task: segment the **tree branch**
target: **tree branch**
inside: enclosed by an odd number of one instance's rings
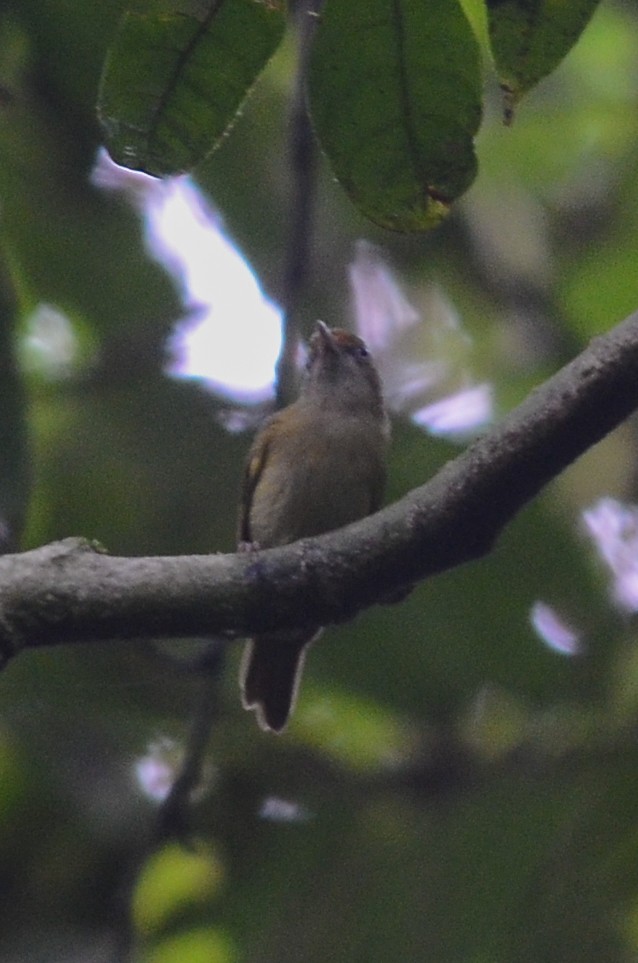
[[[362,609],[419,580],[486,554],[511,518],[569,464],[638,408],[638,311],[606,335],[596,338],[577,358],[539,388],[496,427],[441,470],[435,478],[377,514],[338,531],[277,549],[232,555],[126,558],[111,557],[82,539],[69,539],[21,554],[0,556],[0,648],[7,658],[26,647],[96,640],[190,636],[217,633],[229,638],[292,626],[325,624],[347,620]]]

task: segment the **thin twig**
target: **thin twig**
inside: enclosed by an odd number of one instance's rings
[[[204,763],[213,725],[218,716],[218,708],[213,684],[219,673],[219,664],[222,653],[220,647],[213,644],[207,651],[209,656],[199,669],[199,697],[194,711],[190,729],[184,744],[185,750],[180,769],[168,795],[159,808],[154,836],[159,844],[167,839],[187,840],[193,830],[190,823],[192,813],[191,806],[193,794],[202,783]]]
[[[277,368],[277,408],[289,403],[295,391],[297,376],[297,353],[300,337],[299,315],[301,298],[311,262],[312,232],[316,185],[316,147],[307,108],[306,95],[307,72],[316,20],[315,11],[319,0],[300,0],[295,11],[295,20],[297,51],[296,76],[291,98],[288,134],[288,161],[291,174],[291,185],[289,215],[290,221],[283,281],[283,345]]]

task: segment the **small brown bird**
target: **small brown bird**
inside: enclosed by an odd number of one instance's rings
[[[385,454],[389,436],[389,424],[383,402],[380,380],[363,340],[341,329],[329,329],[322,321],[316,324],[298,400],[269,419],[254,440],[247,461],[241,499],[238,536],[240,543],[254,543],[259,549],[277,546],[334,530],[373,512],[380,507],[385,480]],[[247,642],[240,678],[243,707],[255,710],[260,728],[280,732],[286,725],[294,705],[306,649],[322,629],[291,631],[267,634]]]

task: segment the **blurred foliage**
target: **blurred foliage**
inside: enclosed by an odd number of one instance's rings
[[[259,0],[234,0],[230,2],[194,5],[192,13],[179,4],[175,11],[166,3],[145,10],[127,12],[107,60],[99,101],[99,112],[112,156],[119,163],[157,175],[178,173],[189,170],[205,157],[224,135],[256,78],[274,52],[284,33],[285,19],[280,5]]]
[[[581,0],[567,4],[559,0],[546,0],[532,5],[525,0],[486,0],[491,47],[500,82],[505,94],[505,117],[508,122],[512,120],[514,106],[524,94],[556,67],[573,46],[598,6],[599,0]]]
[[[224,667],[208,685],[215,713],[205,783],[193,800],[192,832],[183,845],[156,838],[157,798],[143,792],[135,766],[159,737],[183,746],[202,684],[194,642],[158,647],[120,643],[27,651],[0,675],[0,956],[6,961],[124,960],[131,932],[135,959],[147,961],[353,961],[424,960],[436,963],[627,962],[638,959],[638,754],[636,744],[638,665],[634,621],[610,603],[607,574],[581,530],[581,511],[604,495],[637,502],[636,425],[631,421],[573,466],[510,526],[490,557],[421,585],[404,602],[371,610],[351,624],[328,630],[311,652],[295,720],[282,738],[268,737],[240,707],[236,681],[239,647],[228,646]],[[192,381],[165,375],[166,338],[185,311],[177,285],[147,253],[139,214],[122,195],[100,190],[90,179],[101,137],[95,111],[102,66],[124,10],[123,0],[5,0],[0,15],[0,519],[27,546],[70,534],[98,538],[114,553],[189,552],[233,549],[236,490],[249,435],[227,430],[230,403]],[[346,268],[361,235],[385,247],[415,307],[425,306],[433,283],[443,290],[473,341],[475,379],[492,381],[498,414],[509,409],[592,338],[638,305],[638,18],[634,4],[604,0],[563,65],[526,97],[511,129],[503,128],[497,79],[486,75],[486,115],[477,143],[481,173],[450,219],[427,237],[406,238],[371,227],[347,201],[320,158],[313,258],[304,297],[308,330],[316,316],[337,324],[351,320]],[[286,164],[286,110],[293,66],[291,43],[282,45],[230,136],[197,175],[270,296],[281,297],[289,219],[290,173]],[[388,498],[395,498],[431,476],[459,447],[396,418]],[[531,606],[541,599],[580,634],[579,654],[569,657],[546,647],[530,625]],[[31,344],[35,317],[71,334],[74,351],[54,365],[39,362]]]
[[[504,96],[504,117],[509,124],[518,100],[563,60],[591,17],[600,0],[541,0],[430,0],[426,7],[417,0],[298,0],[300,47],[314,37],[309,64],[308,101],[315,132],[341,186],[362,213],[378,226],[408,233],[435,227],[475,179],[477,168],[473,139],[481,120],[481,51],[495,62]],[[99,112],[110,154],[122,165],[156,175],[178,174],[198,165],[223,142],[242,104],[282,39],[284,24],[282,0],[148,0],[127,14],[108,53],[100,89]]]
[[[380,0],[352,0],[346,5],[328,1],[321,10],[312,51],[308,93],[314,128],[337,178],[355,204],[373,222],[389,229],[409,232],[423,230],[439,223],[448,211],[450,203],[467,189],[477,173],[473,139],[481,119],[481,75],[479,46],[461,6],[449,0],[432,0],[426,5],[403,0],[393,5]]]

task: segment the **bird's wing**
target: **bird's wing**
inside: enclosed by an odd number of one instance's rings
[[[254,492],[264,469],[272,442],[275,419],[271,418],[264,426],[256,437],[250,450],[246,463],[242,482],[239,506],[237,539],[239,544],[253,542],[250,524],[250,513]]]

